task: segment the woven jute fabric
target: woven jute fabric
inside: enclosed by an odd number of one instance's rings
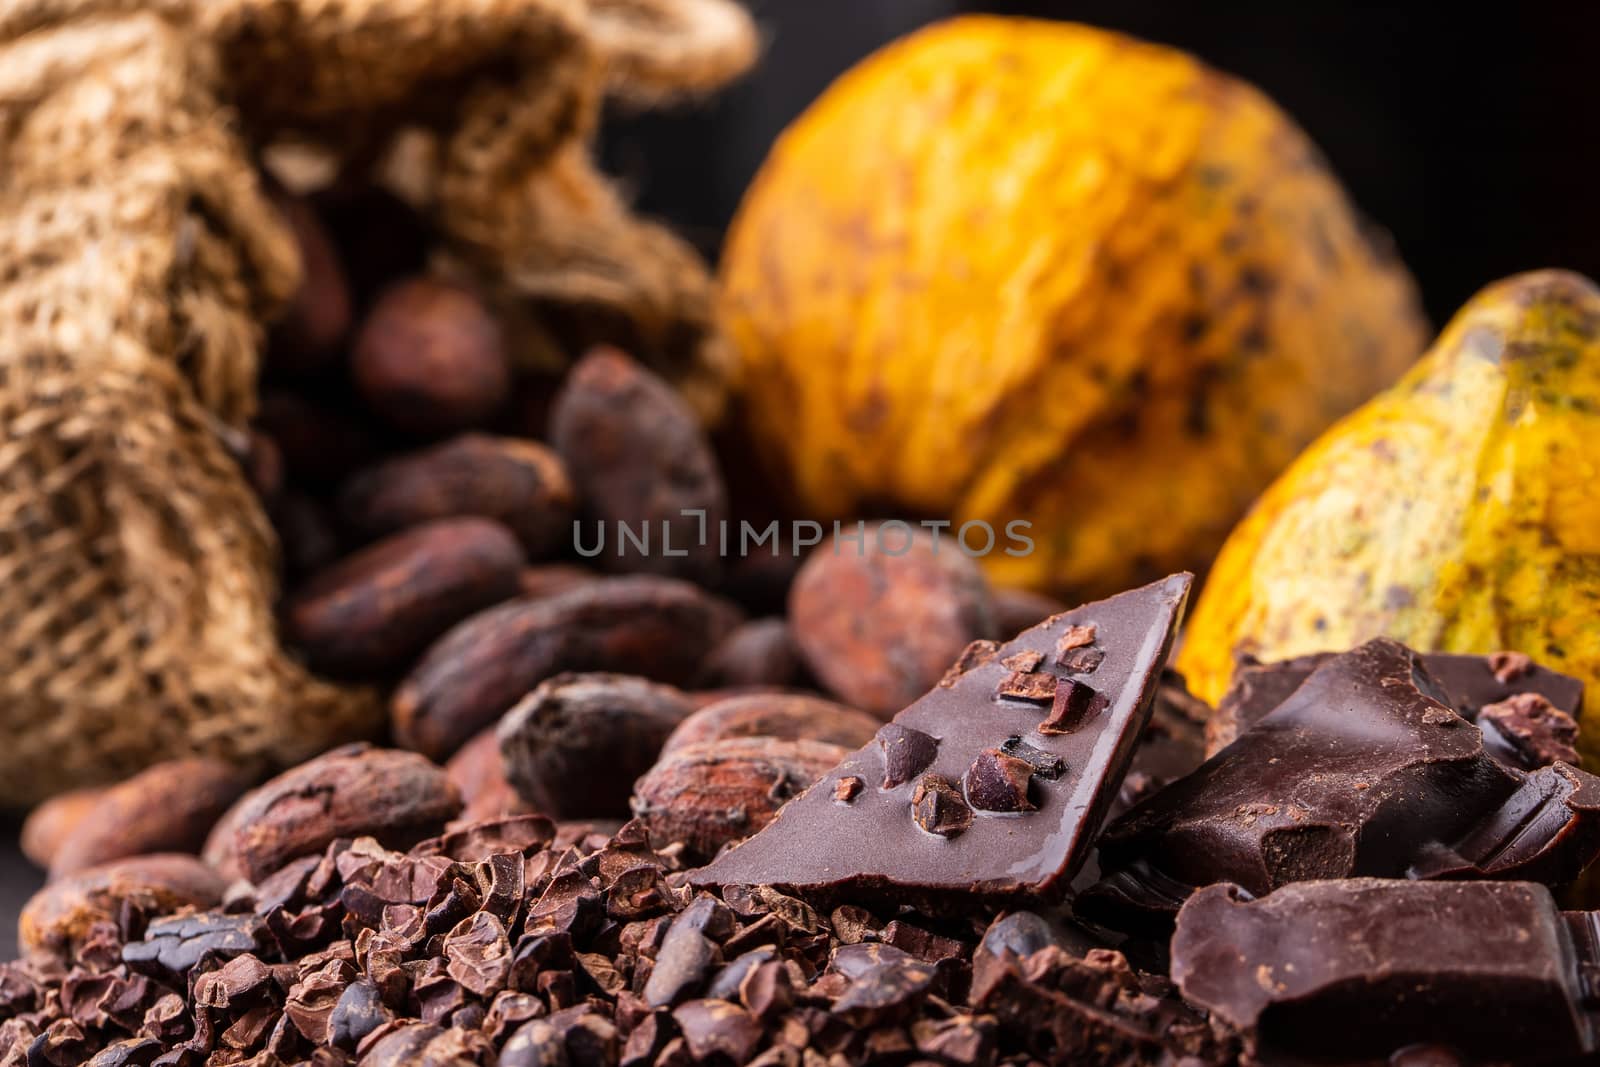
[[[751,61],[755,39],[746,15],[725,0],[13,0],[0,9],[0,807],[21,807],[68,787],[117,779],[159,758],[209,752],[252,766],[282,765],[379,726],[377,695],[316,680],[280,648],[275,629],[276,547],[265,515],[225,442],[253,415],[263,331],[301,280],[294,243],[264,194],[254,160],[283,138],[319,146],[348,174],[376,164],[395,136],[420,127],[435,139],[432,212],[455,257],[504,303],[590,307],[623,320],[708,412],[717,405],[721,362],[704,266],[666,231],[635,218],[590,164],[584,147],[605,95],[649,104],[714,87]]]

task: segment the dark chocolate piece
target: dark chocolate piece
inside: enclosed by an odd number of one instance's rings
[[[1194,772],[1149,797],[1110,824],[1100,840],[1101,881],[1078,898],[1079,914],[1113,925],[1140,930],[1174,909],[1193,887],[1232,881],[1257,896],[1296,881],[1355,877],[1513,877],[1570,881],[1600,850],[1600,780],[1563,764],[1531,776],[1491,759],[1479,730],[1442,703],[1443,690],[1425,673],[1415,652],[1382,638],[1324,662],[1276,710]]]
[[[1560,762],[1576,765],[1579,761],[1576,744],[1580,728],[1570,714],[1557,708],[1540,693],[1524,692],[1485,706],[1478,713],[1477,722],[1485,737],[1486,746],[1502,761],[1532,769]]]
[[[768,827],[688,877],[696,885],[775,885],[815,895],[875,891],[898,899],[1002,897],[1028,893],[1058,898],[1086,857],[1143,729],[1192,578],[1179,576],[1053,617],[986,656],[897,715],[892,725],[938,738],[938,750],[922,779],[890,788],[865,790],[849,805],[834,802],[838,780],[852,776],[878,782],[883,756],[876,744],[856,752],[783,809]],[[1055,681],[1066,677],[1052,661],[1060,639],[1073,627],[1095,626],[1095,645],[1106,657],[1091,681],[1104,705],[1070,733],[1040,733],[1046,712],[1034,703],[995,697],[1013,672],[1002,661],[1030,651],[1045,657],[1036,672]],[[969,773],[980,756],[993,750],[1030,768],[1027,799],[1037,810],[991,812],[979,808]],[[927,827],[955,827],[964,808],[970,825],[948,838]],[[950,784],[953,795],[929,780],[929,774]],[[966,778],[967,793],[954,785]]]
[[[1590,985],[1599,966],[1592,913],[1561,914],[1548,890],[1536,884],[1503,882],[1449,883],[1355,879],[1295,884],[1252,902],[1236,886],[1216,885],[1195,894],[1180,912],[1172,945],[1172,975],[1186,999],[1245,1032],[1259,1061],[1351,1062],[1383,1059],[1405,1046],[1434,1043],[1452,1046],[1479,1061],[1539,1062],[1595,1052],[1600,1013]]]
[[[1536,693],[1575,720],[1581,711],[1584,684],[1579,679],[1539,666],[1520,653],[1497,652],[1487,656],[1445,653],[1422,653],[1420,658],[1427,671],[1447,694],[1446,702],[1469,721],[1476,721],[1483,707],[1502,702],[1520,693]],[[1323,652],[1265,664],[1246,656],[1237,666],[1231,684],[1206,727],[1207,755],[1214,755],[1280,705],[1322,664],[1335,654]],[[1528,764],[1523,757],[1503,751],[1491,751],[1498,759],[1528,769],[1542,764]]]

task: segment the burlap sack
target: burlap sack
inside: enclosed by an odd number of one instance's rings
[[[401,129],[420,124],[438,138],[435,214],[461,260],[513,300],[592,302],[628,319],[715,406],[718,354],[705,271],[674,238],[630,217],[581,152],[605,91],[647,102],[715,85],[749,62],[754,42],[747,18],[721,0],[15,0],[0,10],[0,806],[21,807],[67,787],[118,778],[158,758],[204,751],[253,765],[283,764],[378,727],[376,695],[319,682],[281,651],[273,622],[276,550],[269,525],[225,443],[253,414],[262,331],[300,280],[293,243],[263,196],[252,159],[270,142],[287,136],[324,146],[349,170],[372,164]]]

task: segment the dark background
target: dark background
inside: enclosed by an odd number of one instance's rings
[[[777,132],[840,72],[884,41],[923,23],[963,9],[1072,18],[1182,47],[1260,86],[1301,123],[1323,149],[1365,213],[1392,233],[1422,286],[1429,312],[1438,324],[1485,282],[1521,270],[1557,265],[1600,276],[1600,52],[1600,4],[1501,5],[1491,17],[1468,14],[1472,7],[1236,2],[1223,5],[1151,0],[970,4],[947,0],[754,0],[769,43],[759,72],[708,105],[670,115],[614,120],[602,146],[608,166],[623,176],[642,209],[671,220],[712,255],[743,190]],[[14,955],[12,918],[37,876],[9,846],[15,827],[0,828],[0,959]]]

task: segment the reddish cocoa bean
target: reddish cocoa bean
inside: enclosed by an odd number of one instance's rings
[[[482,731],[460,748],[445,765],[446,773],[460,792],[464,806],[456,821],[461,824],[470,824],[507,815],[522,814],[532,810],[507,780],[498,737],[494,726]]]
[[[718,574],[717,530],[727,514],[726,490],[712,450],[693,411],[672,387],[618,350],[602,346],[592,350],[573,367],[551,413],[551,441],[567,463],[588,516],[599,525],[585,535],[609,539],[594,561],[607,570],[664,574],[705,581]],[[619,524],[649,532],[649,548],[642,551],[620,542]]]
[[[250,784],[244,775],[232,765],[215,759],[196,758],[161,762],[104,791],[61,842],[49,866],[52,879],[120,858],[153,853],[196,853],[204,843],[209,830]]]
[[[1053,615],[1066,611],[1069,605],[1046,594],[1014,587],[994,587],[991,591],[991,602],[994,619],[994,632],[988,636],[1001,640],[1007,640]]]
[[[787,800],[800,793],[850,753],[843,746],[808,740],[783,740],[767,737],[736,737],[678,748],[667,754],[635,784],[632,810],[647,828],[652,841],[662,844],[682,841],[691,855],[706,859],[726,845],[762,830]]]
[[[485,611],[462,622],[433,645],[396,691],[391,704],[393,733],[404,746],[444,759],[479,730],[492,724],[540,682],[564,671],[605,671],[633,674],[679,686],[692,680],[707,653],[739,622],[736,608],[690,584],[667,578],[637,576],[599,580],[551,597],[517,600]]]
[[[347,528],[364,538],[385,536],[431,520],[463,516],[479,516],[499,521],[514,533],[531,559],[544,558],[571,543],[575,499],[571,483],[557,454],[536,442],[468,433],[433,447],[394,458],[351,476],[339,494],[339,512]]]
[[[475,611],[515,596],[524,557],[514,537],[502,526],[487,519],[465,518],[430,522],[376,543],[315,576],[290,595],[285,606],[286,633],[316,668],[341,675],[374,675],[409,662],[434,638]]]
[[[692,745],[734,737],[769,737],[793,740],[803,739],[824,742],[852,749],[860,748],[872,740],[882,723],[873,716],[831,701],[801,694],[769,693],[734,697],[711,704],[697,711],[682,722],[663,745],[663,754]]]
[[[508,780],[525,800],[538,810],[558,819],[627,817],[632,782],[655,762],[667,737],[694,709],[683,693],[675,688],[628,675],[566,673],[542,682],[502,719],[497,729]]]
[[[105,791],[103,787],[89,787],[60,794],[34,808],[24,821],[20,835],[20,849],[27,858],[38,867],[48,868],[61,844],[74,830],[86,814],[93,809]]]
[[[422,277],[396,283],[379,298],[360,329],[352,351],[352,378],[370,410],[385,422],[409,433],[440,434],[486,426],[510,396],[511,372],[500,325],[485,304],[472,291],[450,282]]]
[[[355,744],[340,747],[286,772],[244,796],[220,822],[205,845],[205,858],[227,866],[230,856],[243,876],[255,882],[293,859],[320,851],[338,837],[372,836],[387,847],[403,849],[440,833],[461,808],[460,794],[443,769],[414,753]]]
[[[221,876],[194,856],[159,854],[123,859],[75,873],[53,882],[32,897],[20,913],[18,929],[20,943],[25,953],[69,954],[95,923],[115,922],[126,905],[136,906],[147,918],[168,914],[183,908],[209,908],[219,904],[226,885]]]
[[[557,563],[535,565],[524,568],[519,577],[520,596],[529,600],[556,595],[597,580],[600,576],[591,570],[574,564]]]
[[[707,657],[697,683],[701,688],[728,688],[752,686],[790,686],[800,683],[803,672],[799,654],[786,621],[780,618],[755,619],[742,624],[729,634]]]
[[[293,374],[311,373],[327,369],[340,354],[353,321],[353,299],[338,252],[332,240],[309,203],[293,195],[279,194],[272,199],[296,240],[302,266],[302,282],[272,332],[265,361],[268,368]]]
[[[950,537],[936,541],[924,531],[886,525],[867,527],[862,543],[840,539],[816,549],[801,569],[790,595],[790,621],[795,639],[811,672],[844,703],[888,718],[934,686],[971,641],[988,636],[994,627],[987,585],[975,562],[963,554]]]

